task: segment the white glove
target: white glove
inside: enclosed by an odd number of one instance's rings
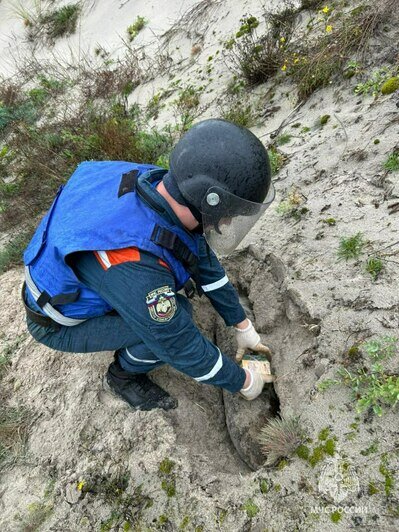
[[[260,336],[256,331],[251,321],[248,318],[249,325],[244,329],[238,329],[236,326],[235,329],[236,339],[238,347],[236,357],[237,362],[240,362],[242,359],[246,349],[250,349],[254,351],[263,353],[270,356],[271,353],[268,347],[264,346],[261,342]]]
[[[257,372],[249,370],[244,370],[249,373],[250,379],[250,383],[247,387],[240,390],[240,394],[247,400],[249,401],[253,400],[258,397],[261,393],[263,389],[265,382],[261,374]]]

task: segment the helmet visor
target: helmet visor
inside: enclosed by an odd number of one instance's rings
[[[202,222],[204,230],[204,235],[211,249],[220,255],[226,255],[232,252],[244,238],[274,200],[275,192],[273,184],[271,183],[266,197],[263,203],[257,203],[246,200],[228,192],[220,187],[214,186],[210,187],[204,197],[201,204]]]

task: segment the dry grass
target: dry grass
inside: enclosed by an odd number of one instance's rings
[[[109,99],[116,95],[128,95],[140,84],[143,77],[142,69],[136,56],[132,55],[123,60],[119,59],[114,63],[109,64],[106,62],[95,69],[89,64],[86,63],[80,74],[79,84],[82,94],[86,100],[97,99]]]
[[[23,122],[16,123],[12,129],[12,136],[8,137],[7,147],[12,155],[8,159],[7,171],[16,176],[11,188],[0,175],[0,221],[3,229],[9,229],[35,217],[48,208],[59,185],[65,182],[81,160],[129,160],[139,162],[156,162],[158,158],[170,152],[175,137],[169,132],[145,132],[139,129],[135,117],[128,114],[128,110],[118,104],[110,107],[94,107],[90,109],[78,108],[74,117],[70,119],[62,119],[51,124],[29,125]]]
[[[26,225],[29,219],[34,224],[37,217],[49,207],[58,187],[66,181],[81,160],[127,160],[156,163],[158,159],[166,160],[169,152],[180,132],[169,129],[163,132],[148,130],[145,114],[137,105],[128,105],[128,96],[141,81],[142,71],[136,56],[127,52],[125,58],[113,62],[99,59],[93,64],[88,57],[83,57],[78,65],[56,57],[49,63],[40,63],[34,55],[21,62],[18,78],[22,81],[17,85],[6,80],[0,83],[0,223],[3,231]],[[26,239],[32,232],[30,225],[22,235],[18,234],[3,251],[0,257],[0,267],[1,271],[18,262]],[[191,112],[183,118],[189,128],[188,119],[197,107],[196,95],[186,91],[179,100],[180,111],[186,110]]]
[[[30,417],[28,411],[24,409],[15,407],[9,407],[4,404],[0,405],[0,468],[6,467],[15,461],[15,460],[21,453],[25,444],[27,435],[29,420]]]
[[[261,429],[258,440],[261,445],[263,453],[267,456],[269,465],[281,459],[292,456],[296,450],[304,442],[304,433],[300,426],[299,421],[295,418],[275,418],[271,420]]]
[[[21,342],[25,339],[26,335],[16,337],[15,341],[5,346],[0,354],[0,470],[12,464],[21,455],[26,440],[30,418],[30,414],[27,409],[9,405],[10,392],[4,384],[3,380],[7,373],[10,365],[13,352],[20,346]]]

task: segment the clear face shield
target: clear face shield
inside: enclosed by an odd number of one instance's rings
[[[211,249],[220,255],[227,255],[233,251],[248,233],[262,215],[271,204],[275,196],[275,190],[273,184],[271,183],[266,197],[263,203],[256,203],[238,197],[217,186],[210,187],[204,197],[201,206],[202,222],[204,230],[204,235]]]

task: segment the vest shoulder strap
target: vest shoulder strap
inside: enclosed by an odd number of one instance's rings
[[[150,238],[152,242],[172,252],[175,257],[181,262],[195,282],[197,292],[200,297],[204,294],[202,289],[199,276],[198,259],[180,239],[176,234],[161,226],[156,224],[153,230]],[[189,286],[185,286],[186,294],[190,297],[194,296],[193,291],[192,282]]]

